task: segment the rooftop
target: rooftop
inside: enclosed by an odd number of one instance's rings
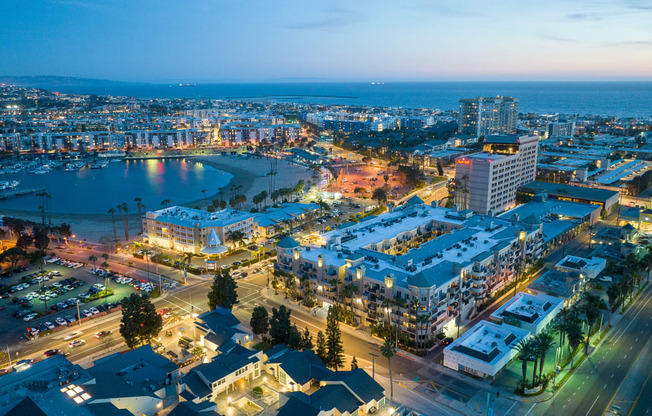
[[[509,325],[505,324],[500,325],[486,321],[481,321],[446,348],[453,351],[490,364],[495,364],[505,355],[522,339],[530,335],[529,331]]]
[[[611,198],[620,194],[616,191],[612,191],[598,188],[593,188],[546,182],[535,181],[521,186],[518,190],[533,194],[544,193],[557,196],[565,196],[594,201],[605,202]]]
[[[563,303],[563,299],[543,294],[537,294],[535,295],[523,292],[520,292],[512,299],[495,311],[491,316],[498,318],[511,318],[531,324],[537,323],[544,319],[549,313],[555,310],[556,306]]]
[[[187,227],[194,227],[196,223],[201,227],[223,227],[238,222],[253,218],[253,214],[230,209],[226,209],[214,212],[210,212],[181,206],[175,206],[151,212],[148,212],[148,217],[156,220],[160,222]]]

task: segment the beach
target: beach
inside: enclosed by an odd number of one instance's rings
[[[244,194],[247,199],[244,210],[250,210],[253,206],[252,197],[264,190],[269,191],[269,182],[266,175],[270,168],[270,161],[265,158],[241,158],[233,155],[225,156],[203,156],[194,160],[232,174],[233,178],[222,190],[225,201],[229,199],[232,194],[231,187],[240,187],[238,193]],[[70,224],[76,241],[83,241],[99,243],[108,243],[114,240],[112,215],[104,214],[79,214],[51,213],[52,225],[57,225],[64,222]],[[276,188],[294,186],[301,179],[307,182],[311,175],[310,170],[300,165],[290,164],[286,161],[279,160],[276,167]],[[0,215],[20,218],[41,223],[41,212],[21,210],[1,209]],[[219,199],[220,188],[211,189],[207,184],[207,199],[199,199],[180,203],[179,205],[204,208],[215,199]],[[128,218],[130,241],[140,232],[139,220],[136,206],[131,206]],[[124,243],[125,239],[123,225],[117,211],[115,217],[116,232],[119,240]],[[177,201],[173,194],[168,198]]]

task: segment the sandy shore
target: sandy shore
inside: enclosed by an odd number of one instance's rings
[[[244,209],[248,210],[253,208],[252,197],[264,190],[268,190],[268,179],[265,174],[270,171],[270,162],[265,158],[258,158],[243,159],[232,156],[204,156],[195,160],[232,174],[233,178],[223,190],[225,199],[229,200],[232,186],[241,186],[240,193],[244,193],[248,199]],[[84,240],[94,242],[108,242],[113,240],[113,228],[111,216],[107,214],[71,214],[53,213],[51,217],[54,225],[64,222],[71,224],[72,230],[76,236],[76,240]],[[299,165],[289,164],[285,161],[279,160],[277,165],[276,188],[295,186],[300,179],[309,180],[311,175],[309,169]],[[40,212],[2,209],[0,216],[12,216],[41,223],[41,216]],[[130,239],[137,235],[140,230],[136,208],[130,207],[129,224]],[[124,242],[124,230],[117,212],[115,216],[117,234],[120,241]],[[200,199],[180,204],[185,206],[194,207],[199,206],[203,208],[207,205],[205,199]],[[219,189],[211,189],[207,184],[206,189],[211,196],[207,197],[208,203],[215,199],[219,199]]]

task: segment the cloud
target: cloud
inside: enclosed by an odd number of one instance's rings
[[[323,17],[325,18],[304,22],[285,25],[285,28],[293,30],[326,30],[353,25],[361,21],[364,16],[360,13],[356,11],[340,9],[332,10],[326,12],[331,16]]]
[[[632,0],[630,0],[626,2],[626,7],[627,7],[631,9],[642,11],[652,11],[652,4],[648,1]]]
[[[563,37],[552,35],[544,35],[546,34],[538,36],[542,39],[558,42],[569,43],[574,42],[578,42],[578,40],[570,38]]]
[[[453,8],[443,4],[421,3],[416,4],[409,4],[404,8],[406,9],[418,12],[426,12],[444,16],[454,18],[482,17],[482,14],[468,7],[463,7]]]
[[[622,41],[604,42],[603,44],[604,46],[617,47],[642,47],[640,46],[647,47],[652,46],[652,40],[636,40],[634,41]]]
[[[571,20],[580,21],[597,21],[602,20],[601,16],[595,13],[571,13],[566,15],[566,18]]]

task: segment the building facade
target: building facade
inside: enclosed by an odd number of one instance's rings
[[[484,142],[483,152],[464,156],[456,159],[455,186],[455,203],[462,209],[469,209],[477,213],[484,214],[502,212],[516,205],[516,192],[519,186],[533,181],[536,173],[536,164],[538,148],[538,138],[534,136],[521,136],[509,135],[507,136],[488,136]]]
[[[499,97],[480,97],[460,100],[459,105],[460,109],[459,114],[458,126],[460,134],[466,134],[478,137],[495,134],[511,134],[515,132],[518,116],[518,99],[510,97]]]

